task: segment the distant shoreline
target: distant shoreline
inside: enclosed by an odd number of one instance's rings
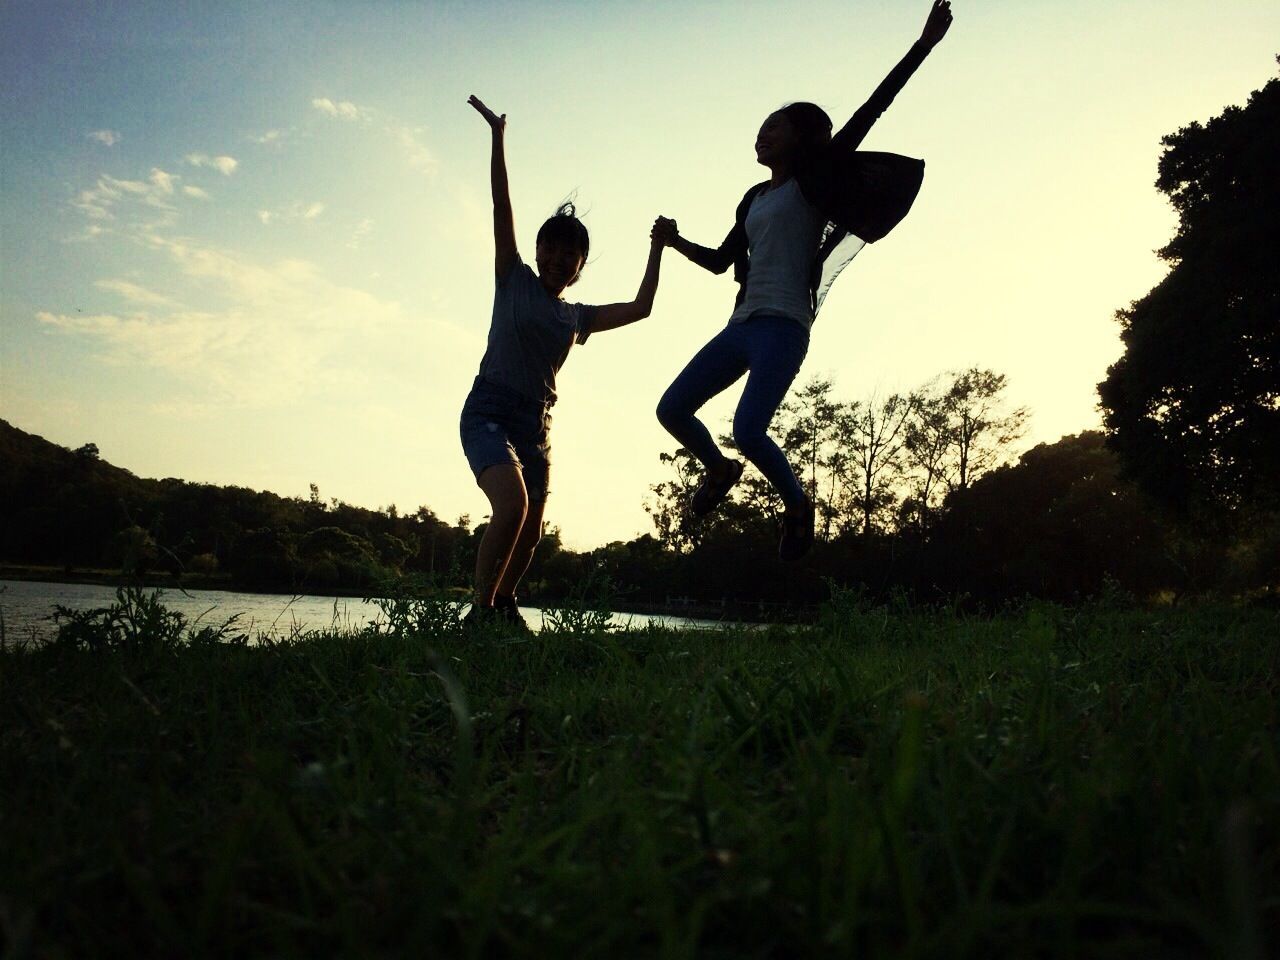
[[[70,568],[0,564],[0,580],[97,585],[104,586],[139,586],[149,589],[197,589],[252,594],[289,596],[302,595],[361,597],[365,595],[363,591],[340,588],[325,588],[324,593],[308,594],[293,590],[247,587],[235,584],[229,576],[216,576],[189,574],[178,578],[171,574],[150,572],[139,580],[116,571],[87,568]]]

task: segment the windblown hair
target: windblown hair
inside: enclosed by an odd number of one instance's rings
[[[555,214],[544,222],[537,233],[536,242],[563,243],[575,246],[579,251],[584,261],[588,259],[590,242],[587,228],[577,216],[575,204],[566,200],[557,210]]]
[[[828,145],[831,140],[833,125],[829,116],[822,108],[811,102],[793,102],[781,108],[780,112],[787,116],[797,134],[798,140],[796,166],[803,167],[807,161]]]

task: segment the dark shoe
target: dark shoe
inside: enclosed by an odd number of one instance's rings
[[[691,513],[696,516],[705,516],[715,509],[727,496],[744,472],[744,464],[738,460],[730,460],[730,478],[722,483],[715,482],[709,470],[702,483],[692,496],[690,503]]]
[[[469,632],[479,632],[488,630],[494,625],[502,622],[499,614],[495,607],[479,605],[473,602],[467,614],[462,620],[462,627]]]
[[[494,609],[497,620],[514,627],[523,632],[532,633],[532,628],[522,615],[517,600],[514,596],[506,597],[496,593],[494,600]]]
[[[779,545],[779,556],[781,560],[788,562],[797,560],[804,556],[812,546],[814,541],[815,509],[811,500],[807,499],[800,513],[795,515],[784,513],[782,520],[782,533]]]

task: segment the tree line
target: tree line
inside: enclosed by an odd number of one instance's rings
[[[240,487],[193,483],[174,478],[147,480],[102,460],[92,442],[72,451],[0,423],[0,562],[60,568],[69,574],[91,570],[118,570],[125,575],[145,578],[165,575],[202,583],[281,591],[359,590],[409,570],[433,576],[465,561],[474,534],[466,517],[449,524],[425,507],[404,515],[393,506],[374,511],[323,497],[313,484],[307,497],[287,497]]]
[[[1005,460],[1014,443],[1023,435],[1029,414],[1026,408],[1012,408],[1005,402],[1006,376],[976,368],[936,377],[913,391],[850,401],[837,399],[833,380],[815,376],[782,404],[772,428],[816,507],[818,540],[831,541],[852,535],[867,538],[912,530],[923,533],[932,527],[948,494],[969,488],[980,477]],[[706,538],[729,529],[743,531],[779,515],[783,507],[776,493],[759,473],[749,469],[716,520],[698,523],[686,510],[691,494],[701,480],[701,468],[684,449],[659,455],[671,471],[668,479],[653,485],[647,507],[662,545],[679,553],[694,549]],[[724,435],[719,440],[728,450],[736,450],[732,436]]]

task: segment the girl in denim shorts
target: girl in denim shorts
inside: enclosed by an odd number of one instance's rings
[[[650,315],[658,281],[662,244],[653,239],[642,283],[633,301],[595,306],[566,302],[561,294],[579,278],[589,252],[589,235],[571,204],[565,203],[538,231],[535,250],[536,271],[522,261],[517,249],[504,153],[505,115],[497,115],[473,95],[468,101],[490,125],[492,136],[491,176],[494,216],[496,290],[486,352],[461,416],[460,431],[464,453],[481,489],[489,499],[492,514],[478,549],[473,604],[466,621],[472,625],[501,620],[524,626],[514,594],[541,537],[545,504],[549,490],[551,405],[556,401],[555,376],[574,344],[584,344],[591,334],[627,325]]]

